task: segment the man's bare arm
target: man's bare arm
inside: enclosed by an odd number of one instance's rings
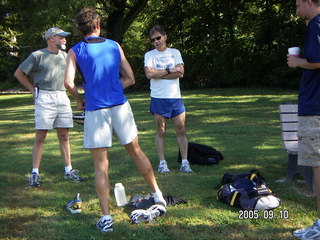
[[[74,83],[74,81],[76,70],[76,57],[74,52],[71,48],[68,53],[67,60],[67,64],[66,68],[65,79],[64,84],[68,92],[76,99],[77,105],[77,109],[81,110],[84,109],[84,102],[82,98],[80,96],[78,92],[77,88]]]

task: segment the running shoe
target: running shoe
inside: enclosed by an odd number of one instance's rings
[[[101,217],[99,221],[96,224],[97,229],[98,229],[102,232],[106,233],[108,232],[112,232],[113,230],[113,221],[112,217],[108,219],[107,218],[103,216],[104,217]]]
[[[159,163],[158,170],[159,173],[170,173],[170,171],[168,167],[166,162],[162,163]]]
[[[141,222],[146,221],[150,222],[151,218],[151,212],[147,210],[142,209],[138,209],[133,211],[132,211],[130,215],[131,221],[133,224],[137,224]]]
[[[84,180],[83,178],[79,176],[79,170],[75,169],[70,170],[69,172],[65,173],[64,178],[65,179],[71,180],[75,182],[80,182]]]
[[[81,211],[82,204],[82,200],[80,198],[80,193],[77,193],[74,199],[69,201],[66,206],[67,210],[68,210],[73,214],[80,213]]]
[[[34,172],[30,174],[29,179],[29,185],[33,187],[37,187],[40,186],[40,175]]]
[[[156,205],[152,205],[149,209],[148,207],[147,211],[150,211],[150,215],[151,219],[154,219],[160,216],[161,216],[166,213],[166,208],[162,205],[158,204],[154,204]]]
[[[190,164],[188,163],[183,163],[185,164],[181,164],[180,171],[182,172],[189,173],[193,173],[192,169],[190,168]]]
[[[157,217],[161,216],[166,212],[166,208],[162,205],[158,204],[154,204],[156,205],[153,205],[149,208],[146,210],[142,209],[138,209],[131,212],[130,217],[133,224],[137,224],[144,221],[149,222],[149,223],[154,222]]]
[[[312,226],[302,229],[297,230],[293,232],[293,235],[298,238],[304,240],[311,240],[320,239],[320,226],[317,220]]]

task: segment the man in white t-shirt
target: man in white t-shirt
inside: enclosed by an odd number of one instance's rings
[[[166,44],[167,36],[165,31],[162,26],[156,25],[149,32],[152,44],[154,45],[155,49],[146,53],[144,57],[144,66],[146,76],[150,81],[151,96],[150,111],[155,116],[156,126],[156,136],[155,138],[156,146],[160,162],[157,170],[161,173],[168,173],[170,172],[165,159],[165,143],[166,121],[168,119],[172,119],[177,137],[177,142],[181,153],[182,161],[180,171],[189,173],[193,172],[187,159],[188,143],[185,126],[186,117],[185,108],[182,100],[180,91],[179,78],[182,78],[184,73],[184,64],[179,50],[172,48],[168,48]]]

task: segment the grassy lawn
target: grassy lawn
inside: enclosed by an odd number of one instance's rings
[[[159,185],[165,195],[171,195],[188,200],[188,204],[175,205],[167,208],[167,213],[152,223],[130,224],[130,207],[120,208],[116,206],[113,191],[111,193],[111,207],[114,218],[114,233],[103,234],[96,230],[94,225],[100,216],[100,209],[94,186],[94,173],[92,161],[89,151],[82,149],[82,126],[76,123],[70,134],[73,163],[74,167],[80,170],[86,181],[81,183],[74,183],[63,180],[63,163],[60,157],[57,138],[54,130],[48,133],[40,172],[42,176],[41,187],[35,189],[27,187],[27,180],[31,165],[31,151],[34,138],[33,109],[31,95],[0,95],[0,108],[2,113],[0,119],[0,150],[1,154],[0,169],[0,239],[92,239],[167,239],[172,240],[217,239],[294,239],[291,231],[313,223],[316,218],[316,209],[315,198],[300,193],[306,184],[300,181],[288,184],[274,182],[285,176],[287,164],[287,154],[283,149],[280,132],[278,105],[285,101],[297,102],[296,91],[248,89],[214,89],[206,90],[183,91],[184,101],[187,111],[187,125],[189,141],[209,145],[222,152],[224,159],[217,165],[206,166],[192,165],[195,174],[180,173],[177,160],[178,150],[172,123],[168,122],[166,157],[171,173],[166,175],[156,174]],[[229,207],[215,198],[222,176],[226,172],[244,172],[252,169],[260,170],[270,187],[281,200],[281,206],[273,212],[277,219],[239,219],[239,209]],[[110,161],[110,177],[112,188],[116,182],[122,182],[125,187],[128,198],[135,194],[146,195],[150,192],[136,169],[133,162],[115,139],[114,144],[109,153]],[[149,113],[149,92],[126,94],[133,108],[139,131],[139,139],[140,145],[152,162],[153,168],[157,168],[158,161],[154,143],[155,125],[153,118]],[[79,191],[84,202],[82,214],[72,215],[65,209],[65,205]],[[288,211],[288,219],[280,218],[283,211]],[[71,97],[74,110],[76,104]]]

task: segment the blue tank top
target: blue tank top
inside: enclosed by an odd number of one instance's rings
[[[98,37],[90,37],[72,47],[73,51],[75,52],[77,65],[83,77],[83,87],[85,91],[86,109],[88,111],[92,111],[104,108],[112,107],[118,105],[124,104],[127,100],[124,94],[122,85],[120,79],[120,53],[119,48],[116,42],[111,40]]]

